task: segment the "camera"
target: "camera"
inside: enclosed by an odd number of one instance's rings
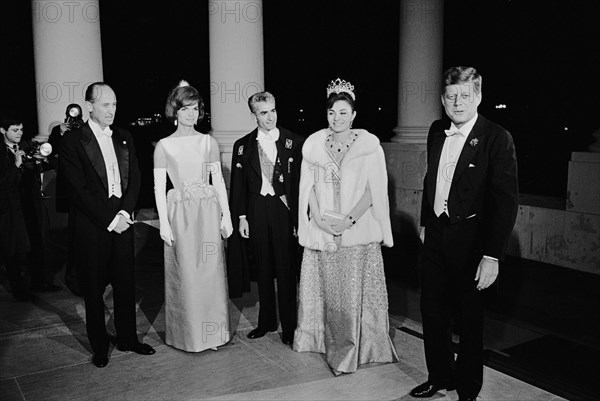
[[[69,125],[70,129],[77,129],[81,127],[83,123],[82,117],[81,115],[81,111],[78,105],[72,105],[68,107],[67,112],[67,118],[65,122]]]
[[[50,143],[44,142],[44,143],[32,141],[30,147],[25,152],[24,157],[30,160],[34,159],[39,150],[39,155],[46,157],[52,153],[52,147]]]
[[[70,129],[77,129],[79,128],[83,125],[83,121],[81,119],[77,118],[69,117],[66,122],[68,124],[69,124]]]

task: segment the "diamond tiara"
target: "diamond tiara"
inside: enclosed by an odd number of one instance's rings
[[[178,85],[178,87],[184,87],[189,86],[189,83],[185,80],[181,80]]]
[[[353,100],[355,100],[354,87],[351,83],[341,79],[337,77],[337,79],[331,82],[327,89],[327,96],[328,98],[332,92],[338,94],[342,92],[348,93],[351,96]]]

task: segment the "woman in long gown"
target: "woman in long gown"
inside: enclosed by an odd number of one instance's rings
[[[204,103],[196,90],[184,81],[168,95],[165,113],[170,120],[176,122],[177,128],[173,134],[159,141],[154,154],[155,199],[159,215],[161,237],[164,241],[165,285],[166,343],[176,348],[190,352],[198,352],[208,349],[213,349],[230,341],[229,324],[228,295],[222,236],[226,239],[232,232],[232,226],[220,161],[219,145],[214,138],[195,130],[194,125],[201,120],[204,114]],[[174,187],[165,195],[167,173]]]
[[[300,352],[305,351],[325,353],[327,361],[335,375],[354,372],[362,364],[377,362],[393,362],[399,360],[389,335],[388,305],[381,246],[393,246],[389,213],[386,169],[383,151],[377,138],[365,130],[352,128],[352,122],[356,115],[354,88],[351,84],[338,78],[327,88],[328,128],[316,132],[307,138],[303,147],[299,205],[299,241],[304,248],[299,289],[298,326],[295,333],[293,349]]]

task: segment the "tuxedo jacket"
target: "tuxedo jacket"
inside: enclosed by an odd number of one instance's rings
[[[518,187],[516,155],[513,140],[509,132],[502,127],[478,115],[477,121],[467,138],[456,165],[449,193],[447,208],[449,215],[450,224],[458,224],[467,219],[476,219],[478,226],[478,242],[484,255],[502,258],[516,219],[518,207]],[[421,226],[426,227],[428,220],[436,218],[433,208],[436,189],[437,172],[446,135],[444,131],[450,128],[450,120],[444,119],[434,122],[430,128],[427,141],[428,165],[424,180],[421,213]]]
[[[236,141],[233,148],[230,185],[231,193],[231,212],[234,225],[237,229],[240,215],[249,215],[248,204],[250,194],[259,195],[262,187],[262,177],[257,139],[258,129],[255,130]],[[292,225],[297,228],[297,215],[300,169],[302,158],[302,146],[304,138],[278,126],[280,133],[279,138],[276,142],[277,152],[277,158],[274,169],[275,179],[283,180],[283,184],[289,208]]]
[[[107,228],[120,210],[124,210],[132,215],[136,204],[140,186],[140,172],[131,134],[127,131],[117,127],[112,127],[112,140],[119,167],[122,195],[118,203],[109,205],[108,196],[108,181],[105,163],[99,144],[88,123],[64,136],[61,145],[59,163],[69,197],[71,216],[76,220],[74,228],[76,236],[83,236],[87,238],[101,232],[106,232]]]

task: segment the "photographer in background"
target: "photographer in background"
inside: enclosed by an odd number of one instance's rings
[[[0,257],[5,265],[14,296],[17,300],[24,301],[30,298],[30,290],[36,292],[52,292],[61,289],[51,283],[45,268],[44,251],[48,226],[48,216],[43,200],[41,181],[41,173],[50,168],[46,157],[49,153],[50,145],[22,139],[23,133],[22,119],[10,114],[0,117],[0,131],[3,136],[4,146],[0,146],[0,224]],[[27,272],[31,285],[27,286]]]
[[[83,120],[82,109],[78,104],[69,104],[66,109],[64,122],[54,127],[51,132],[48,142],[52,145],[52,152],[49,158],[52,167],[56,169],[56,189],[55,193],[56,209],[56,213],[69,213],[69,201],[64,180],[64,175],[60,170],[59,160],[61,152],[61,144],[66,135],[70,135],[72,131],[81,127],[84,122]],[[75,254],[71,245],[73,242],[73,231],[71,227],[72,222],[70,218],[67,233],[67,240],[68,256],[65,275],[65,283],[69,290],[75,295],[82,296],[77,280],[75,267],[76,263]]]

